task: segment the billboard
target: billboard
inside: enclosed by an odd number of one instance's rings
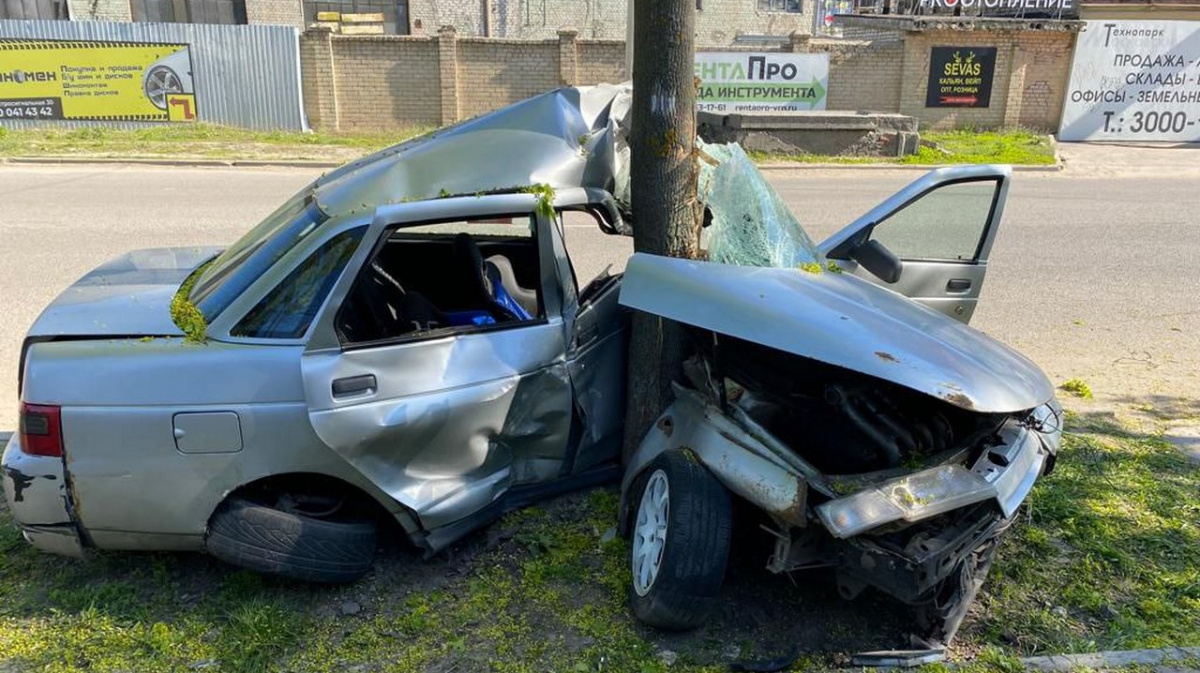
[[[826,109],[826,100],[829,72],[829,54],[807,54],[740,52],[700,52],[695,55],[695,76],[700,81],[697,93],[697,110],[724,113],[767,111],[776,113]]]
[[[18,120],[156,121],[194,122],[197,118],[196,101],[189,46],[185,44],[150,44],[114,42],[0,39],[0,118]]]
[[[989,107],[997,53],[997,47],[954,47],[940,46],[931,48],[930,66],[925,107],[951,107],[984,108]]]
[[[1200,23],[1183,21],[1088,21],[1078,37],[1058,138],[1065,141],[1114,140],[1200,142]]]

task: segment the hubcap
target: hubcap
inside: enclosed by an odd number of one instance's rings
[[[669,512],[669,486],[667,476],[661,468],[652,474],[646,484],[638,509],[632,549],[632,569],[634,589],[638,596],[645,596],[648,592],[656,579],[662,564],[665,546]]]

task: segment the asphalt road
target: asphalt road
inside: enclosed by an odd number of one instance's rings
[[[1005,221],[994,250],[974,325],[1030,355],[1057,382],[1077,376],[1089,382],[1100,398],[1133,404],[1174,405],[1200,415],[1200,183],[1200,171],[1187,171],[1192,156],[1200,168],[1200,154],[1180,149],[1161,170],[1121,170],[1109,156],[1089,166],[1087,154],[1063,174],[1019,173],[1014,182]],[[16,413],[16,369],[21,337],[42,308],[75,279],[107,259],[132,248],[229,243],[313,177],[316,172],[297,169],[167,168],[108,165],[69,166],[0,166],[0,433],[14,429]],[[920,174],[912,171],[850,169],[773,171],[768,176],[816,240],[821,239]],[[610,262],[618,269],[631,248],[627,240],[605,236],[588,225],[569,226],[567,235],[581,284]]]

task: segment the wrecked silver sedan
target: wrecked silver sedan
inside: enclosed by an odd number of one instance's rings
[[[728,552],[731,502],[748,503],[767,515],[776,546],[768,567],[779,572],[834,565],[846,596],[871,585],[927,610],[938,624],[950,624],[982,577],[996,541],[1057,449],[1059,412],[1049,382],[1031,362],[968,327],[1006,196],[1010,173],[999,166],[944,169],[924,177],[822,245],[815,247],[737,146],[707,146],[700,197],[712,215],[704,232],[705,262],[634,255],[624,273],[578,285],[563,239],[563,214],[586,213],[607,233],[628,235],[637,220],[628,209],[627,87],[560,89],[365,158],[320,178],[226,250],[162,249],[132,252],[89,273],[48,306],[27,335],[20,360],[21,427],[3,455],[5,495],[26,539],[43,550],[78,555],[86,549],[201,550],[240,566],[312,581],[350,582],[370,569],[380,525],[393,518],[415,545],[430,555],[504,512],[553,494],[619,479],[629,309],[685,324],[695,343],[675,398],[624,470],[624,528],[631,531],[634,611],[646,622],[671,629],[696,625],[717,595]]]
[[[626,270],[620,303],[687,326],[694,349],[671,406],[663,412],[630,461],[625,475],[622,524],[632,537],[632,606],[642,620],[665,629],[698,626],[718,597],[730,544],[732,497],[761,511],[774,548],[765,565],[774,573],[834,567],[839,594],[851,599],[870,586],[917,607],[921,647],[950,640],[985,577],[998,543],[1035,481],[1052,468],[1059,445],[1061,412],[1049,381],[1031,361],[968,326],[1005,201],[1011,171],[1002,167],[961,167],[931,172],[817,247],[737,146],[702,147],[713,160],[700,184],[713,223],[705,230],[707,262],[635,254]]]

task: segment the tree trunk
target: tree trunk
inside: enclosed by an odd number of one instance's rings
[[[694,43],[694,0],[642,0],[634,2],[633,111],[631,134],[631,192],[635,251],[660,255],[689,258],[696,257],[699,228],[696,207],[696,178],[693,154],[695,126]],[[628,458],[652,423],[671,400],[670,383],[677,377],[684,352],[684,333],[678,324],[641,313],[634,313],[629,358],[629,383],[623,458]]]

